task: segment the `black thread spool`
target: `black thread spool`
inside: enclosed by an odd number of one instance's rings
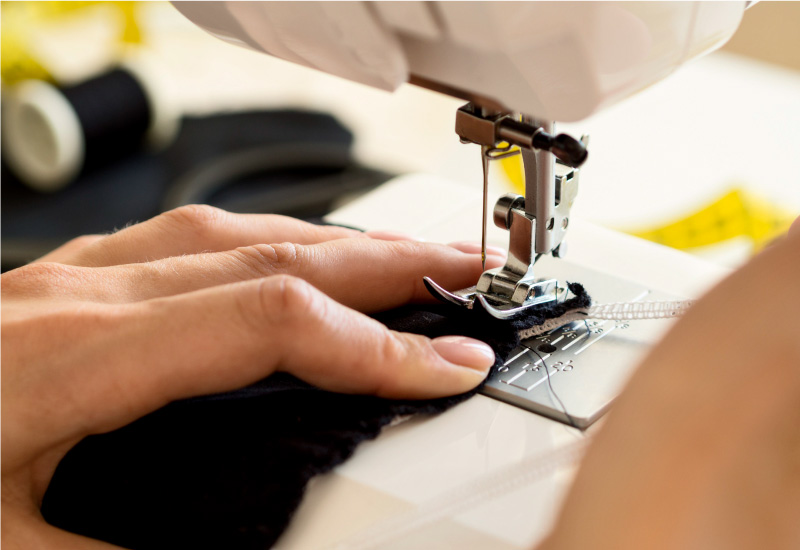
[[[158,78],[153,75],[152,69],[143,63],[128,61],[116,69],[72,86],[58,88],[46,82],[33,80],[22,82],[12,91],[9,105],[4,109],[3,138],[4,159],[21,180],[38,191],[51,192],[67,186],[81,174],[120,159],[141,149],[144,144],[160,148],[171,142],[177,131],[178,118],[160,90]]]

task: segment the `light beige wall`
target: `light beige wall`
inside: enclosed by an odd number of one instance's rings
[[[741,26],[728,44],[723,47],[724,51],[740,54],[800,71],[800,1],[762,1],[745,12]]]

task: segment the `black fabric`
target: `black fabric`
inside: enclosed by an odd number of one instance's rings
[[[96,77],[72,86],[65,87],[60,90],[63,95],[72,106],[83,132],[85,157],[83,170],[90,171],[95,167],[110,163],[140,148],[152,119],[152,111],[144,89],[134,75],[124,69],[118,68]]]
[[[341,195],[371,188],[390,178],[389,174],[359,166],[350,156],[353,134],[331,115],[299,110],[274,110],[230,113],[183,119],[180,132],[172,145],[162,152],[149,152],[136,149],[113,163],[88,170],[64,190],[51,194],[41,194],[27,187],[3,164],[2,169],[2,269],[7,270],[22,265],[48,252],[70,239],[84,234],[105,233],[150,218],[175,205],[166,201],[175,185],[202,180],[207,167],[219,166],[221,160],[248,153],[266,160],[261,164],[251,163],[250,170],[216,174],[212,185],[202,194],[189,192],[186,197],[193,202],[203,202],[236,212],[276,213],[306,218],[323,216]],[[288,148],[296,150],[296,161],[290,166],[267,162]]]
[[[286,528],[310,478],[328,471],[350,457],[360,442],[372,439],[398,415],[439,413],[472,396],[475,392],[434,400],[390,400],[373,397],[340,394],[319,390],[287,374],[277,374],[242,390],[174,403],[112,433],[88,437],[67,454],[59,466],[45,496],[41,511],[48,522],[65,529],[134,549],[183,548],[268,549]],[[459,334],[479,338],[491,344],[497,353],[496,368],[519,343],[516,331],[591,303],[581,284],[569,285],[575,297],[556,305],[544,306],[513,321],[498,321],[482,311],[469,311],[448,305],[408,306],[375,316],[392,329],[434,336]]]

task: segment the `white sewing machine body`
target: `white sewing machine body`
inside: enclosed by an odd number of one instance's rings
[[[449,2],[438,3],[190,3],[177,6],[190,19],[222,39],[339,76],[391,91],[407,81],[470,100],[456,112],[455,129],[462,142],[480,145],[484,178],[483,243],[485,252],[490,161],[517,154],[523,156],[525,195],[508,194],[498,199],[492,213],[494,224],[509,231],[508,259],[503,267],[485,271],[473,288],[445,289],[426,277],[427,288],[441,300],[468,308],[478,307],[501,320],[523,314],[526,309],[557,301],[568,295],[565,283],[539,277],[533,265],[544,255],[562,256],[566,249],[564,241],[579,183],[579,168],[587,158],[588,135],[578,140],[565,134],[556,134],[554,120],[575,121],[670,74],[678,65],[723,43],[737,28],[745,3],[545,3]]]
[[[175,2],[175,7],[200,27],[222,40],[279,57],[295,63],[390,91],[409,81],[505,111],[525,113],[544,120],[577,121],[668,76],[682,64],[725,43],[738,27],[747,2],[407,2]]]

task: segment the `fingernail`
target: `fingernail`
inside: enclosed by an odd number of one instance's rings
[[[495,354],[491,347],[484,343],[474,339],[461,336],[445,336],[433,339],[432,344],[437,353],[443,358],[448,361],[455,364],[477,370],[484,371],[488,370],[495,362]]]
[[[462,242],[457,242],[449,243],[449,246],[463,252],[473,254],[477,254],[481,252],[481,247],[480,243],[468,241],[464,241]],[[507,256],[507,252],[503,249],[499,247],[491,245],[487,245],[486,250],[488,255],[489,254],[505,258]]]

